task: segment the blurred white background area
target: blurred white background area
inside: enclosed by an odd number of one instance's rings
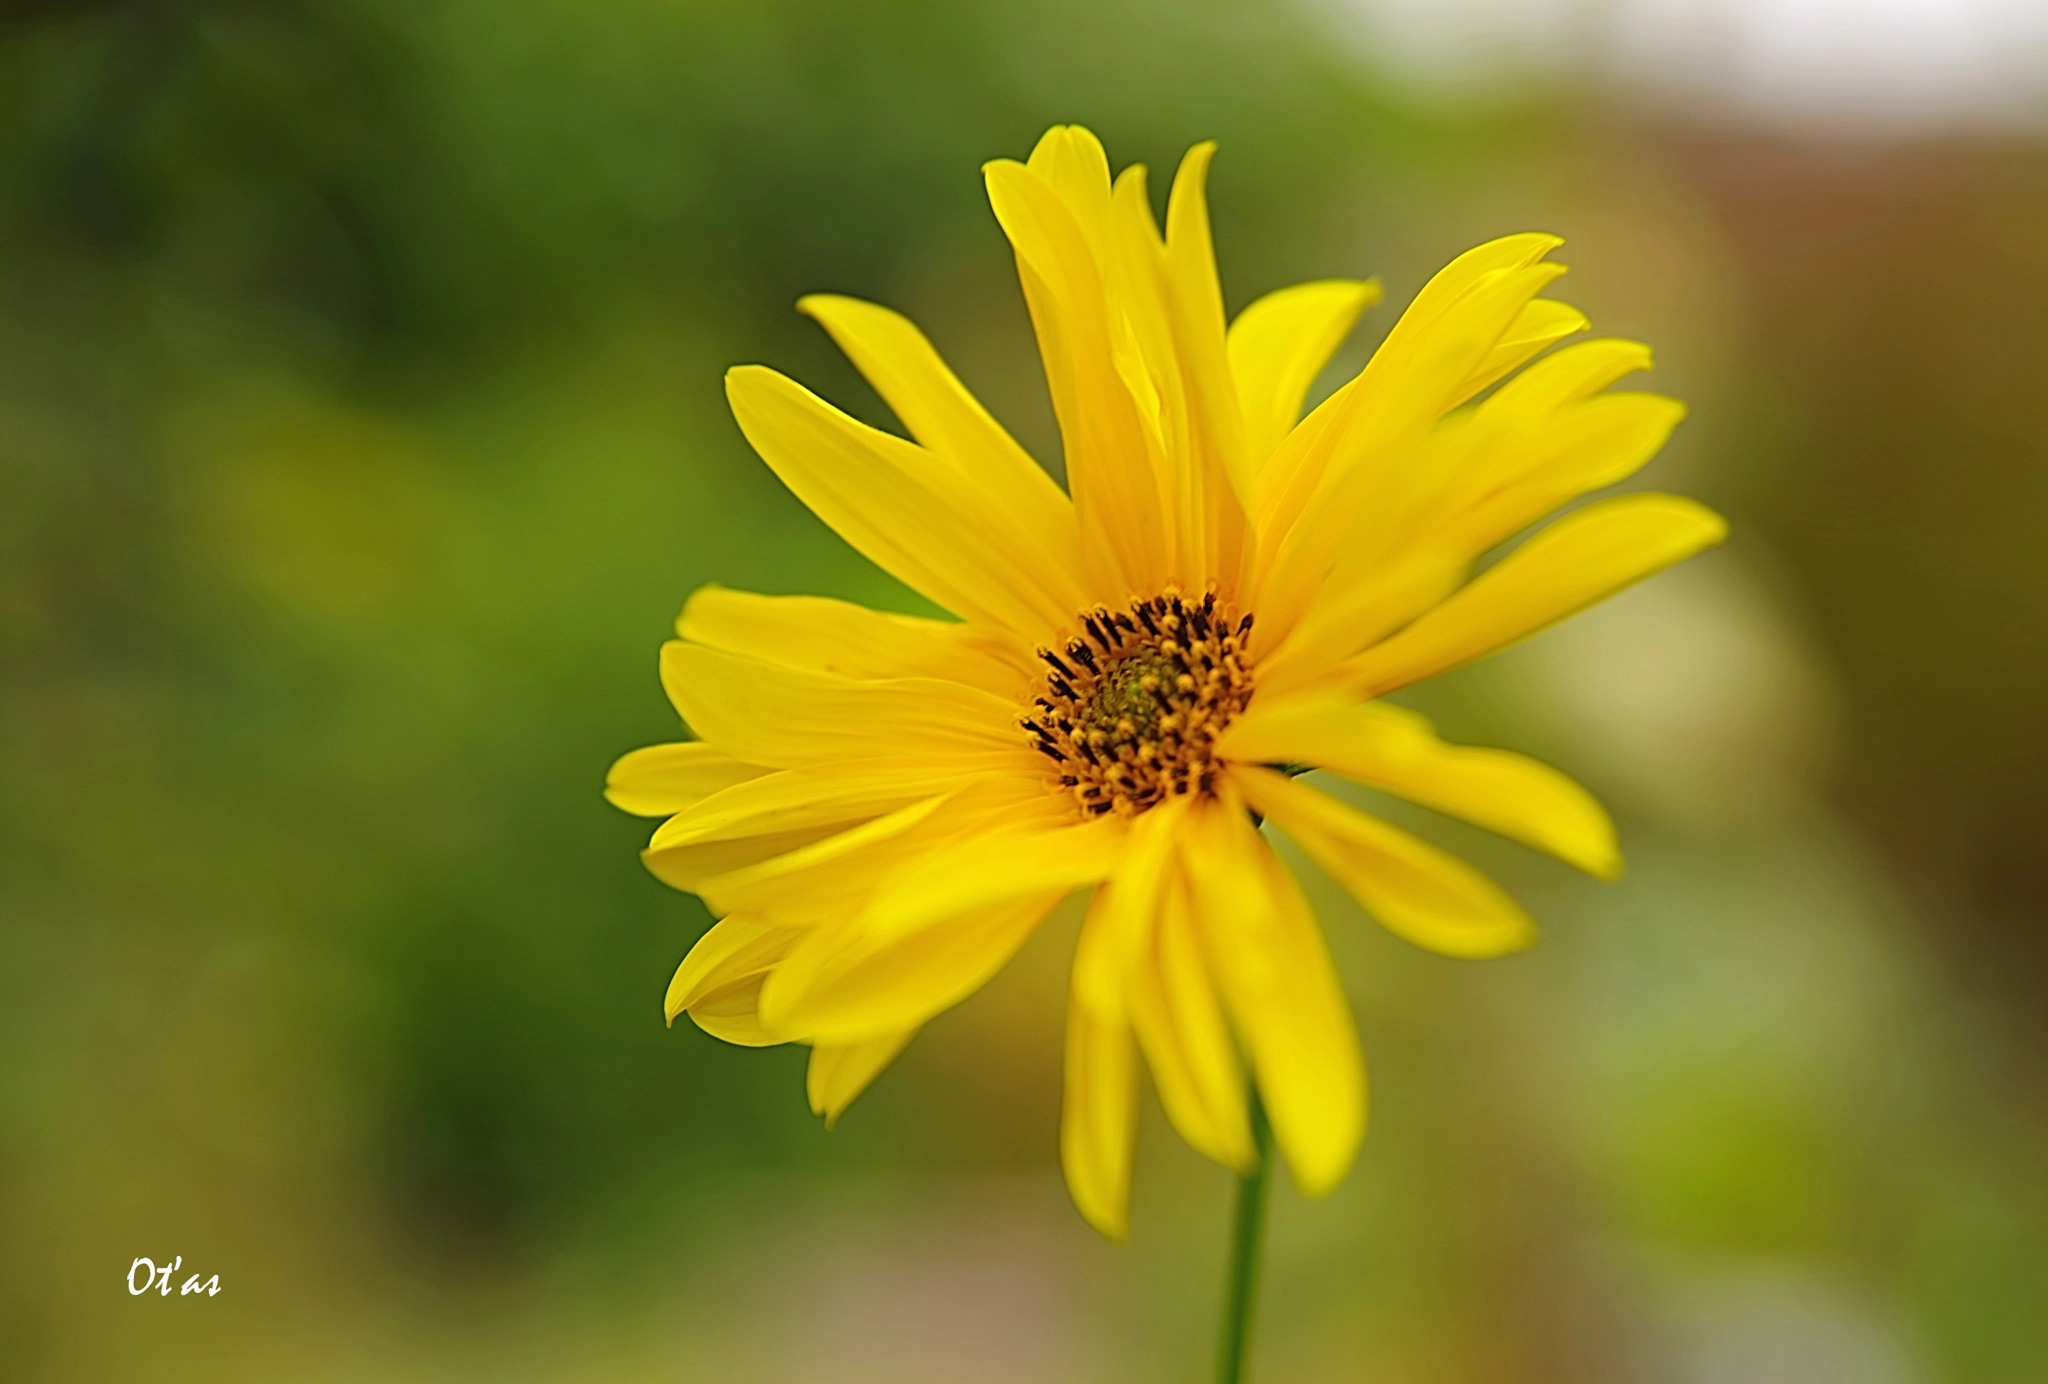
[[[2048,128],[2048,4],[2038,0],[1319,0],[1373,66],[1448,95],[1483,93],[1504,79],[1589,81],[1655,104],[1675,105],[1714,119],[1755,120],[1834,133],[1905,134],[1934,128]]]

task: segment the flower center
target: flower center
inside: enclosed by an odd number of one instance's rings
[[[1037,654],[1049,667],[1044,694],[1035,699],[1037,714],[1022,720],[1037,749],[1058,765],[1057,790],[1072,795],[1086,814],[1134,816],[1173,796],[1212,790],[1216,767],[1214,741],[1252,696],[1253,680],[1244,642],[1254,618],[1219,606],[1213,593],[1191,603],[1172,591],[1114,612],[1102,606],[1080,617],[1087,637],[1070,640],[1063,653],[1041,648]]]

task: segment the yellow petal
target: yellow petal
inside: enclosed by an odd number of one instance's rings
[[[1279,1144],[1304,1195],[1319,1196],[1331,1190],[1348,1170],[1363,1134],[1366,1098],[1364,1068],[1351,1015],[1316,921],[1292,876],[1252,826],[1234,792],[1205,801],[1191,814],[1184,856],[1194,917],[1235,1026],[1246,1047]]]
[[[1210,557],[1211,523],[1201,467],[1189,464],[1192,432],[1200,425],[1190,417],[1190,389],[1177,344],[1166,245],[1153,218],[1145,167],[1132,164],[1117,177],[1113,188],[1105,274],[1114,357],[1119,376],[1136,406],[1145,437],[1144,470],[1152,476],[1160,532],[1167,555],[1169,580],[1190,587],[1202,585],[1216,568]]]
[[[1430,495],[1429,476],[1416,473],[1414,458],[1443,414],[1462,399],[1466,382],[1537,292],[1564,268],[1541,262],[1471,274],[1467,261],[1491,262],[1482,246],[1441,272],[1413,303],[1350,389],[1343,391],[1340,411],[1318,429],[1314,448],[1286,448],[1261,474],[1257,608],[1265,639],[1282,639],[1306,613],[1341,555],[1361,553],[1377,556],[1410,530],[1417,503]],[[1540,255],[1557,242],[1548,237],[1521,237],[1515,253]],[[1439,280],[1461,286],[1446,299]]]
[[[727,392],[736,420],[758,453],[802,502],[869,559],[958,616],[1008,628],[1032,640],[1068,621],[1082,597],[1069,569],[1061,568],[1047,547],[1059,538],[1032,530],[1026,516],[1006,510],[998,495],[967,472],[910,442],[860,423],[780,374],[760,366],[740,366],[727,373]]]
[[[763,837],[782,842],[799,833],[816,832],[814,840],[851,824],[871,820],[905,806],[960,790],[974,770],[945,761],[891,759],[852,761],[770,773],[701,800],[661,825],[648,848],[649,866],[670,883],[685,877],[693,882],[677,886],[695,889],[703,879],[739,867],[725,862],[734,852],[716,847]]]
[[[771,772],[765,767],[743,763],[703,742],[676,742],[645,747],[626,754],[613,764],[607,776],[605,798],[618,808],[638,816],[667,816],[683,810],[721,790]]]
[[[1626,478],[1654,455],[1684,412],[1682,404],[1650,394],[1604,394],[1582,401],[1568,398],[1578,387],[1603,385],[1619,373],[1612,353],[1575,348],[1558,356],[1567,369],[1533,368],[1542,389],[1511,395],[1521,376],[1475,412],[1455,416],[1439,425],[1408,464],[1354,520],[1342,554],[1280,648],[1260,653],[1261,689],[1266,694],[1304,685],[1327,672],[1336,662],[1383,638],[1447,596],[1464,580],[1474,559],[1571,499]]]
[[[1226,341],[1226,320],[1206,201],[1206,175],[1217,146],[1213,141],[1191,147],[1177,172],[1169,200],[1164,259],[1169,312],[1187,412],[1188,433],[1179,463],[1195,480],[1195,508],[1202,525],[1201,553],[1206,565],[1201,577],[1234,578],[1240,567],[1246,531],[1245,507],[1253,492],[1238,390],[1231,373]]]
[[[1003,830],[1053,830],[1066,820],[1066,809],[1035,780],[1018,781],[993,778],[955,786],[944,796],[926,799],[850,829],[824,828],[828,835],[721,873],[701,876],[693,886],[715,912],[764,912],[783,922],[806,925],[861,917],[882,886],[920,861],[934,859],[932,852]]]
[[[1110,207],[1111,180],[1107,153],[1094,133],[1081,125],[1053,126],[1045,132],[1029,157],[1028,167],[1058,193],[1092,247],[1098,247],[1104,242]]]
[[[1258,699],[1270,703],[1318,682],[1349,656],[1389,635],[1453,593],[1470,569],[1470,556],[1443,543],[1418,541],[1396,558],[1353,572],[1342,567],[1328,579],[1307,612],[1277,648],[1258,657]]]
[[[1250,803],[1293,839],[1387,929],[1422,947],[1449,956],[1482,959],[1532,946],[1538,936],[1533,922],[1511,899],[1471,867],[1399,830],[1284,775],[1262,768],[1235,765],[1230,773]]]
[[[1578,309],[1554,300],[1538,298],[1528,302],[1492,348],[1472,369],[1455,393],[1455,404],[1464,402],[1504,377],[1565,336],[1587,329],[1589,322]]]
[[[778,1045],[789,1040],[785,1036],[768,1030],[761,1022],[758,1011],[759,995],[766,976],[765,972],[749,976],[744,981],[694,1004],[688,1012],[696,1026],[716,1038],[736,1045],[757,1047]]]
[[[817,827],[808,841],[795,833],[796,843],[767,856],[742,857],[731,842],[714,842],[647,852],[648,865],[664,880],[699,893],[714,913],[754,912],[772,915],[780,922],[808,924],[846,917],[863,897],[904,860],[928,848],[945,831],[932,820],[949,799],[934,796],[847,828]],[[704,865],[724,850],[743,863],[714,874]]]
[[[677,622],[677,634],[694,643],[801,670],[855,679],[926,677],[948,679],[1009,698],[1043,672],[1020,644],[998,638],[983,627],[880,612],[847,602],[811,596],[765,596],[709,585],[694,592]]]
[[[758,918],[735,915],[718,921],[698,939],[677,969],[667,991],[664,1004],[665,1019],[672,1024],[676,1016],[709,993],[747,975],[766,970],[782,957],[797,933]]]
[[[826,1127],[830,1130],[854,1099],[895,1059],[917,1031],[913,1029],[855,1044],[814,1046],[807,1067],[807,1094],[813,1113],[823,1116]]]
[[[1251,636],[1255,653],[1268,649],[1291,632],[1301,609],[1283,613],[1275,599],[1274,571],[1283,542],[1350,431],[1358,409],[1356,375],[1319,404],[1287,434],[1254,477],[1255,569],[1251,593],[1260,619]],[[1299,599],[1304,602],[1313,595],[1314,586],[1304,583]],[[1298,560],[1294,564],[1308,570],[1309,565]]]
[[[1034,168],[1002,159],[983,167],[991,205],[1015,251],[1064,444],[1068,485],[1074,498],[1092,590],[1119,604],[1133,592],[1156,590],[1167,580],[1169,547],[1161,520],[1159,486],[1150,461],[1152,446],[1122,370],[1098,245],[1107,239],[1083,230],[1083,220],[1095,214],[1092,192],[1079,209]],[[1108,217],[1106,178],[1102,216]]]
[[[655,877],[675,889],[697,893],[708,881],[791,854],[832,837],[843,829],[839,825],[820,825],[788,831],[646,849],[642,853],[642,862]]]
[[[1129,1193],[1137,1110],[1137,1074],[1135,1046],[1127,1023],[1099,1018],[1077,996],[1070,998],[1067,1019],[1061,1135],[1062,1164],[1070,1193],[1079,1212],[1101,1233],[1117,1242],[1127,1238]]]
[[[907,318],[877,305],[834,295],[811,295],[799,301],[799,308],[820,322],[892,409],[912,436],[933,454],[951,461],[986,487],[999,505],[1038,537],[1049,562],[1069,572],[1079,568],[1079,536],[1071,502],[1050,477],[995,420],[946,365],[928,339]]]
[[[808,1041],[841,1044],[869,1041],[918,1026],[973,993],[1005,965],[1068,890],[1059,888],[1009,901],[899,937],[880,941],[858,921],[809,929],[765,983],[760,1000],[764,1022],[775,1031],[798,1035]]]
[[[1539,422],[1562,407],[1587,399],[1631,373],[1652,369],[1653,359],[1649,346],[1621,338],[1603,338],[1566,347],[1513,378],[1479,407],[1483,417],[1515,417],[1527,422]]]
[[[1167,882],[1145,954],[1133,968],[1130,983],[1130,1017],[1164,1107],[1175,1127],[1196,1150],[1242,1174],[1256,1165],[1247,1109],[1245,1075],[1192,921],[1185,880],[1177,867]]]
[[[1348,685],[1361,696],[1375,696],[1449,670],[1507,646],[1723,539],[1726,522],[1699,503],[1669,495],[1641,494],[1601,502],[1572,513],[1530,539],[1510,555],[1396,635],[1343,664]]]
[[[1506,236],[1465,252],[1429,279],[1353,382],[1322,402],[1308,422],[1328,414],[1308,437],[1296,438],[1298,427],[1260,476],[1257,527],[1268,558],[1278,556],[1278,543],[1307,510],[1335,460],[1400,439],[1452,408],[1467,380],[1540,289],[1563,269],[1539,261],[1562,243],[1558,236],[1529,234]]]
[[[1511,423],[1501,426],[1485,415],[1474,420],[1475,433],[1493,427],[1494,435],[1471,456],[1446,492],[1443,517],[1429,521],[1440,525],[1445,539],[1466,555],[1483,553],[1575,497],[1625,479],[1656,454],[1686,411],[1677,400],[1644,393],[1609,393],[1560,409],[1535,424]]]
[[[1382,296],[1378,281],[1327,280],[1296,285],[1264,296],[1245,308],[1228,327],[1228,356],[1245,420],[1247,453],[1255,469],[1262,465],[1296,424],[1309,388],[1354,326],[1359,315]]]
[[[898,937],[1017,896],[1054,890],[1062,893],[1106,878],[1126,854],[1129,833],[1121,820],[1099,819],[1077,824],[1056,819],[1052,821],[1015,821],[974,832],[914,861],[883,885],[866,909],[866,920],[878,938]],[[1046,803],[1057,806],[1059,801],[1047,794]]]
[[[1434,276],[1416,296],[1389,337],[1388,344],[1407,349],[1416,339],[1440,328],[1441,321],[1466,305],[1471,294],[1506,274],[1531,268],[1564,242],[1562,238],[1545,233],[1526,232],[1495,238],[1459,255]],[[1498,339],[1497,334],[1479,345],[1481,350],[1488,350]]]
[[[1037,767],[1016,724],[1018,703],[956,682],[919,677],[861,681],[807,672],[681,641],[668,641],[661,650],[662,683],[679,713],[700,738],[743,760],[785,768],[847,760],[907,756],[996,755],[1018,766]]]
[[[1551,853],[1599,877],[1613,879],[1621,869],[1613,824],[1596,800],[1573,780],[1534,759],[1502,750],[1451,746],[1437,738],[1426,717],[1384,702],[1357,703],[1348,699],[1304,697],[1254,704],[1224,733],[1218,751],[1235,760],[1313,765],[1482,826]]]
[[[652,843],[659,849],[707,840],[729,839],[874,818],[911,802],[958,790],[973,774],[973,769],[945,759],[890,758],[848,761],[773,772],[707,797],[662,825]]]
[[[763,979],[801,934],[798,930],[776,926],[760,918],[735,915],[719,921],[698,940],[679,967],[665,996],[664,1013],[669,1024],[687,1009],[700,1027],[727,1041],[750,1046],[764,1046],[785,1041],[762,1027],[758,1018],[758,997]]]
[[[1158,913],[1176,839],[1195,799],[1183,796],[1172,798],[1136,818],[1111,878],[1093,897],[1077,946],[1074,964],[1074,1002],[1092,1005],[1099,1015],[1124,1023],[1131,976],[1142,957]]]
[[[1362,372],[1367,394],[1384,396],[1389,389],[1404,388],[1414,393],[1398,403],[1438,417],[1468,399],[1475,379],[1482,378],[1499,351],[1519,352],[1527,343],[1508,344],[1515,335],[1556,323],[1553,311],[1531,308],[1536,293],[1567,271],[1564,266],[1542,261],[1562,241],[1549,235],[1527,234],[1502,238],[1462,254],[1423,287]]]

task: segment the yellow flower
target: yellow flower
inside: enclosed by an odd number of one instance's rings
[[[954,622],[882,614],[835,600],[699,590],[660,659],[664,687],[697,740],[636,750],[613,767],[607,794],[626,811],[665,818],[643,857],[657,877],[701,896],[718,919],[675,973],[665,1008],[736,1044],[808,1043],[810,1104],[832,1121],[928,1021],[985,983],[1064,896],[1092,888],[1068,1000],[1062,1162],[1077,1206],[1108,1235],[1124,1234],[1141,1052],[1169,1118],[1193,1147],[1240,1172],[1253,1162],[1246,1064],[1301,1190],[1322,1194],[1348,1170],[1365,1125],[1365,1080],[1352,1019],[1309,905],[1253,817],[1271,821],[1394,933],[1449,956],[1487,957],[1529,946],[1536,930],[1519,906],[1465,864],[1282,771],[1319,767],[1519,839],[1604,878],[1620,869],[1611,821],[1585,791],[1550,767],[1505,751],[1456,747],[1382,696],[1500,649],[1722,538],[1722,520],[1681,497],[1636,493],[1577,508],[1477,574],[1475,560],[1567,502],[1630,475],[1659,448],[1683,409],[1658,395],[1604,391],[1651,360],[1640,343],[1593,339],[1528,362],[1588,324],[1574,308],[1537,296],[1558,274],[1550,235],[1510,235],[1461,255],[1422,290],[1361,373],[1297,423],[1307,390],[1379,287],[1329,280],[1273,292],[1226,324],[1204,199],[1212,144],[1192,149],[1175,179],[1162,238],[1138,166],[1115,178],[1093,134],[1060,126],[1029,157],[985,166],[989,199],[1014,249],[1065,445],[1065,491],[975,401],[912,323],[882,307],[831,295],[802,301],[893,409],[914,442],[865,426],[771,369],[734,368],[727,391],[742,431],[787,487],[857,550],[959,618]]]

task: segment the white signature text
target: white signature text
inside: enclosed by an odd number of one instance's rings
[[[159,1266],[149,1258],[139,1257],[134,1260],[127,1275],[128,1291],[135,1296],[146,1294],[153,1287],[158,1289],[160,1296],[170,1296],[172,1277],[182,1266],[182,1256],[177,1256],[171,1264]],[[215,1273],[202,1282],[198,1274],[194,1273],[185,1279],[179,1291],[181,1296],[200,1293],[210,1297],[220,1293],[219,1275]]]

